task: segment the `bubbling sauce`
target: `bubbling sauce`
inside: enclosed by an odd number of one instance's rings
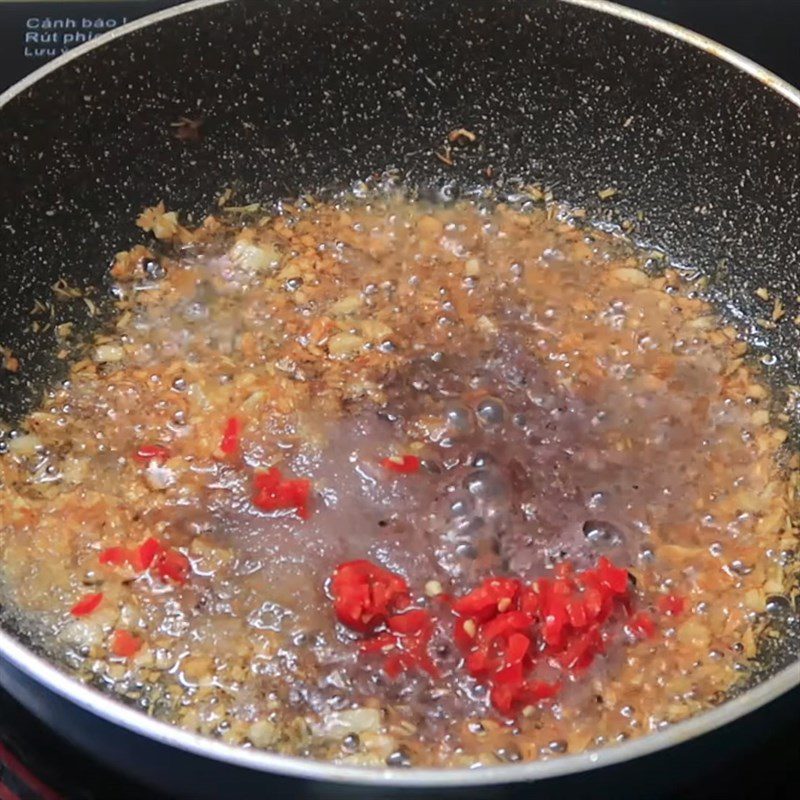
[[[363,765],[483,765],[576,752],[660,729],[720,701],[754,652],[760,611],[787,583],[778,554],[797,542],[789,518],[792,476],[776,458],[786,433],[770,423],[769,393],[741,359],[747,347],[674,270],[646,271],[646,256],[610,235],[578,229],[547,210],[480,209],[468,203],[434,207],[398,197],[378,197],[368,203],[310,204],[237,226],[212,218],[191,232],[161,207],[145,211],[139,223],[162,241],[118,255],[112,270],[119,302],[114,322],[17,432],[6,433],[8,453],[1,458],[0,545],[4,601],[11,614],[82,679],[103,686],[161,718],[239,744]],[[455,643],[453,601],[498,575],[528,586],[568,569],[591,570],[603,557],[629,573],[626,600],[602,628],[603,646],[581,669],[558,668],[537,640],[536,675],[558,687],[554,695],[501,713]],[[352,630],[334,614],[330,581],[340,564],[365,559],[403,578],[411,603],[431,620],[426,649],[436,672],[410,667],[392,675],[359,645],[376,633]],[[308,491],[308,500],[258,502],[253,488],[271,467],[292,491]],[[645,614],[654,630],[637,637],[629,620],[634,612]]]

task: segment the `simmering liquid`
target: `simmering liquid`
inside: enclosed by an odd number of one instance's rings
[[[116,319],[18,431],[6,433],[0,465],[0,551],[5,605],[80,678],[103,686],[162,719],[238,744],[365,765],[469,765],[552,757],[654,731],[719,702],[755,651],[755,634],[768,597],[786,590],[781,553],[797,543],[789,519],[792,477],[777,456],[787,434],[772,422],[768,392],[742,359],[747,346],[673,270],[651,271],[649,257],[610,235],[578,229],[547,210],[428,205],[393,196],[365,203],[307,204],[238,227],[213,218],[191,232],[158,207],[139,218],[162,242],[118,255],[112,271],[119,299]],[[355,561],[378,567],[363,603],[353,600],[346,566]],[[499,577],[516,583],[486,614],[464,608]],[[486,626],[507,613],[528,614],[519,627],[492,640]],[[589,582],[606,569],[598,587],[605,605],[593,609]],[[407,587],[383,602],[387,574]],[[495,665],[478,666],[480,641]],[[416,612],[422,629],[401,629]],[[553,599],[563,588],[568,610]]]

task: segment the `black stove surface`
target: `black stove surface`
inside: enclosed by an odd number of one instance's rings
[[[0,691],[0,800],[168,800],[164,796],[115,774],[49,731],[6,694]],[[731,757],[723,752],[679,782],[682,765],[675,764],[675,781],[669,788],[655,787],[641,792],[641,798],[661,797],[670,800],[740,800],[762,797],[766,800],[787,800],[800,796],[800,706],[796,691],[781,715],[768,712],[757,733]],[[70,47],[145,14],[175,4],[177,0],[124,0],[0,2],[0,91]],[[676,22],[707,35],[750,57],[796,85],[800,85],[800,50],[797,45],[800,28],[800,0],[627,0],[627,4]],[[510,800],[527,796],[526,788],[487,790],[487,796]],[[595,797],[591,773],[573,796]],[[568,792],[559,792],[565,800],[572,798]],[[229,797],[221,788],[220,798]]]

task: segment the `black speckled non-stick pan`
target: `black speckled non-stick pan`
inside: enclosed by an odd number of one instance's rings
[[[407,186],[449,197],[484,184],[509,193],[522,182],[547,185],[558,200],[585,207],[594,221],[609,225],[634,222],[633,236],[664,251],[676,262],[709,277],[721,310],[736,318],[776,385],[800,384],[800,332],[795,324],[800,290],[800,93],[740,56],[673,25],[597,0],[288,0],[259,2],[200,0],[137,22],[63,56],[0,96],[0,343],[20,360],[19,372],[0,372],[0,418],[16,419],[64,369],[52,328],[63,318],[96,325],[85,303],[55,303],[41,309],[59,278],[86,289],[101,307],[105,273],[113,254],[141,238],[133,223],[139,210],[160,200],[199,221],[227,186],[241,205],[345,185],[390,168],[400,171]],[[758,714],[736,721],[771,701],[766,720],[797,699],[800,670],[797,634],[790,621],[766,649],[754,684],[718,708],[649,737],[590,754],[480,770],[360,770],[229,747],[167,726],[82,685],[40,658],[11,630],[0,632],[0,682],[55,729],[131,774],[178,796],[240,798],[286,795],[390,797],[414,791],[457,797],[487,797],[492,786],[524,783],[518,794],[623,795],[637,785],[650,797],[734,740],[754,736]],[[463,126],[479,134],[475,146],[461,150],[452,167],[436,157],[449,130]],[[764,312],[753,290],[766,285],[787,311],[773,329],[755,324]],[[177,138],[172,124],[182,118],[201,121],[201,136]],[[597,196],[607,186],[617,190],[610,200]]]

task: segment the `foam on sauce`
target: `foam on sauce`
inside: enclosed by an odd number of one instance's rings
[[[795,535],[787,526],[787,478],[775,460],[784,432],[765,424],[768,394],[741,362],[742,344],[671,271],[656,277],[639,269],[644,257],[605,234],[587,234],[540,212],[426,206],[397,198],[367,204],[294,210],[236,232],[214,221],[194,233],[171,228],[174,249],[157,260],[142,248],[117,257],[121,312],[115,327],[26,423],[35,440],[20,439],[3,460],[0,541],[7,599],[74,669],[177,723],[239,743],[363,764],[473,764],[550,756],[653,730],[707,707],[734,683],[743,641],[751,648],[757,604],[783,587],[783,571],[773,555]],[[633,643],[617,620],[605,655],[588,670],[568,676],[562,694],[511,722],[491,710],[485,688],[465,673],[453,641],[451,612],[424,591],[433,581],[447,594],[462,595],[488,575],[511,575],[531,583],[565,560],[590,568],[602,554],[630,571],[642,609],[669,592],[687,598],[687,614],[660,622],[656,641]],[[339,563],[364,557],[404,576],[417,603],[432,610],[436,625],[431,647],[442,677],[412,672],[390,680],[333,615],[327,582]],[[97,564],[102,547],[138,543],[152,535],[191,557],[192,576],[183,587]],[[310,517],[253,505],[253,470],[275,465],[313,484]],[[130,661],[108,658],[107,637],[118,628],[137,630],[146,646]],[[218,447],[225,419],[234,414],[244,422],[240,453],[221,458]],[[88,619],[70,619],[71,603],[89,589],[104,592],[104,605]],[[423,469],[409,476],[387,472],[380,459],[408,451],[420,456]],[[164,463],[137,464],[130,454],[143,442],[161,442],[171,451]]]

